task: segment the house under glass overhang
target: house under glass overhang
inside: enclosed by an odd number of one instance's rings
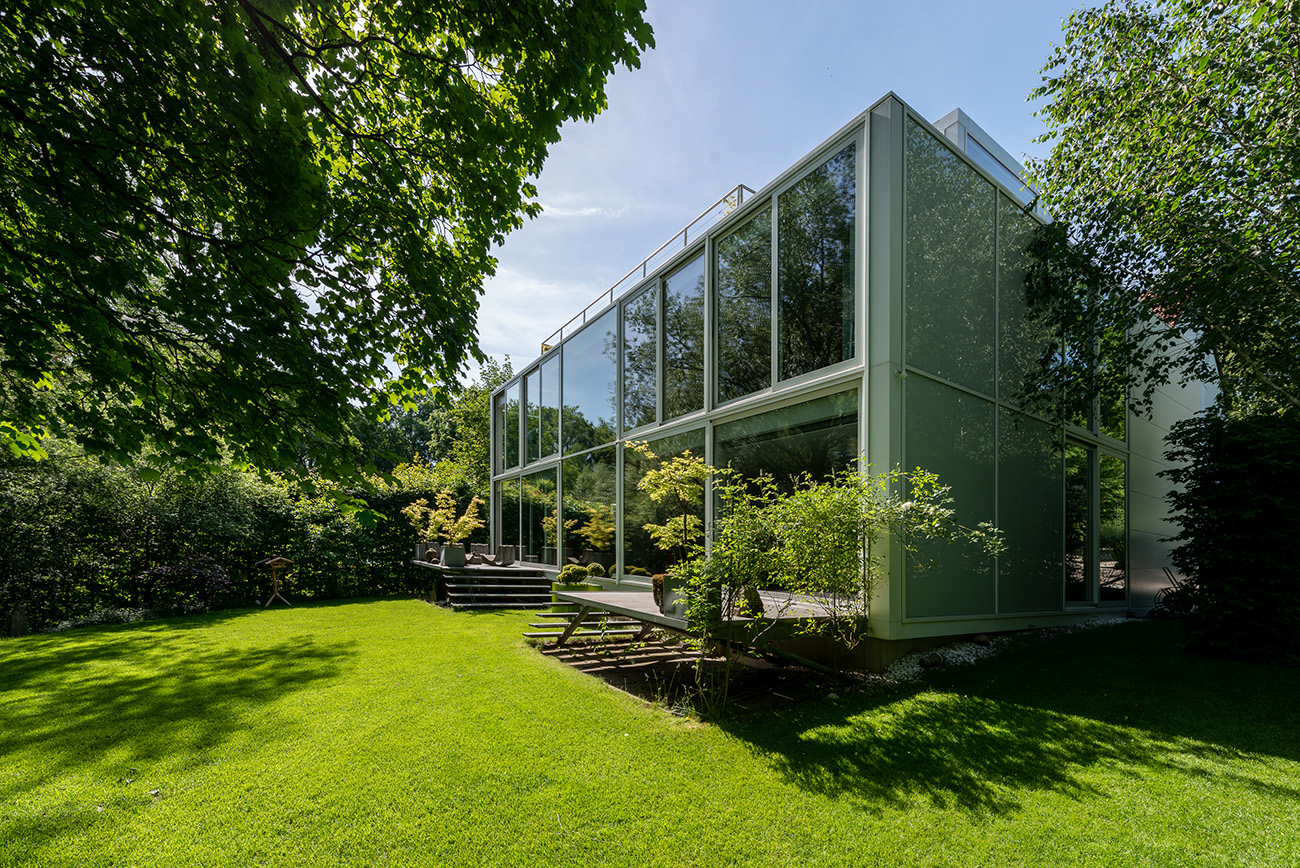
[[[890,93],[757,193],[738,187],[556,333],[533,361],[493,396],[492,534],[496,545],[519,545],[521,558],[551,570],[571,562],[604,564],[609,588],[650,590],[650,577],[669,568],[673,554],[657,549],[645,527],[668,516],[637,485],[647,461],[627,444],[645,440],[660,457],[690,451],[712,464],[787,479],[806,472],[818,477],[861,460],[865,470],[925,467],[949,485],[961,523],[992,522],[1004,532],[1007,551],[997,558],[956,546],[931,546],[924,568],[895,553],[871,604],[871,635],[880,643],[1023,628],[1149,609],[1165,580],[1170,524],[1164,499],[1162,438],[1171,424],[1204,406],[1200,386],[1158,389],[1151,418],[1132,416],[1118,393],[1079,407],[1064,424],[1027,412],[1017,396],[1052,338],[1024,313],[1025,246],[1039,221],[1019,164],[959,109],[932,125]],[[699,511],[707,524],[712,507],[706,498]]]

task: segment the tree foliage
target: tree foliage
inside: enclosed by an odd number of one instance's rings
[[[1295,542],[1300,523],[1300,504],[1295,495],[1300,483],[1300,419],[1259,416],[1244,418],[1207,417],[1181,422],[1171,434],[1170,460],[1177,464],[1165,474],[1180,487],[1170,496],[1181,528],[1172,560],[1185,577],[1184,601],[1197,606],[1188,619],[1195,645],[1218,655],[1300,663],[1300,551]]]
[[[313,495],[275,474],[264,476],[224,466],[194,479],[172,469],[149,481],[132,468],[100,462],[66,441],[47,440],[49,458],[41,461],[0,453],[0,617],[21,603],[35,628],[120,607],[168,612],[260,604],[269,596],[268,573],[254,564],[271,555],[284,555],[295,562],[282,581],[291,600],[428,592],[429,573],[411,564],[411,548],[417,535],[401,511],[415,499],[436,499],[439,490],[428,465],[400,465],[385,479],[371,479],[367,496],[371,510],[384,519],[368,525],[343,508],[327,483]],[[486,542],[484,530],[472,531],[469,541]]]
[[[116,4],[15,0],[0,11],[0,281],[0,435],[15,453],[40,454],[40,436],[68,434],[93,453],[125,461],[151,454],[194,468],[219,463],[224,455],[267,469],[306,464],[328,478],[349,474],[361,456],[350,431],[358,414],[379,420],[430,382],[451,382],[473,356],[477,294],[495,264],[488,249],[539,209],[531,183],[565,120],[592,117],[605,105],[604,82],[618,65],[634,67],[652,38],[640,0],[387,3],[246,0]]]
[[[1080,362],[1098,350],[1087,341],[1057,357],[1069,368],[1125,381],[1141,398],[1154,383],[1196,378],[1219,382],[1227,404],[1236,412],[1294,412],[1300,408],[1300,362],[1294,350],[1300,327],[1300,89],[1300,9],[1293,0],[1238,0],[1227,2],[1115,0],[1071,15],[1063,39],[1043,69],[1043,83],[1030,97],[1045,101],[1038,113],[1048,126],[1049,158],[1030,162],[1030,173],[1057,225],[1044,231],[1039,247],[1038,310],[1059,323],[1062,333],[1089,336],[1110,331],[1131,339],[1115,341],[1110,361]]]

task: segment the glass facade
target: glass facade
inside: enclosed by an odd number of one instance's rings
[[[682,504],[657,503],[638,487],[643,475],[653,464],[638,452],[624,448],[624,502],[622,529],[624,560],[623,572],[630,577],[647,577],[664,572],[681,557],[684,549],[676,547],[665,549],[655,544],[647,525],[664,526],[683,512],[695,517],[701,529],[704,525],[704,503]],[[661,459],[669,459],[689,452],[693,455],[703,457],[705,452],[705,435],[702,429],[648,441],[651,451]],[[702,542],[702,538],[693,536],[682,544]],[[682,522],[687,528],[692,522]]]
[[[623,304],[623,345],[622,355],[623,377],[623,401],[622,428],[628,430],[655,422],[657,414],[656,399],[658,391],[658,309],[656,287],[647,286]]]
[[[615,437],[617,411],[617,309],[611,309],[594,322],[589,324],[562,345],[562,392],[563,406],[561,429],[565,455],[571,453],[613,441]]]
[[[718,364],[717,400],[725,403],[771,386],[771,208],[766,208],[747,220],[742,226],[718,241],[715,284]]]
[[[781,379],[788,379],[853,358],[855,318],[856,158],[855,145],[850,144],[778,196],[778,354]]]
[[[664,368],[663,397],[663,420],[668,421],[704,408],[704,331],[706,262],[702,254],[665,279],[663,292],[664,328],[663,364]]]
[[[904,284],[905,306],[905,360],[908,365],[986,395],[994,395],[995,349],[995,236],[996,202],[994,187],[950,149],[946,143],[910,118],[906,126],[905,239]]]
[[[552,468],[525,475],[520,479],[521,503],[520,534],[520,550],[523,560],[542,564],[557,565],[556,520],[558,506],[556,469]]]
[[[608,447],[565,459],[561,465],[563,486],[564,544],[565,563],[598,563],[610,569],[615,563],[617,488],[616,448]]]
[[[792,486],[794,478],[807,474],[818,480],[853,464],[858,458],[858,404],[856,391],[849,391],[762,413],[716,426],[714,465],[721,467],[730,467],[747,476],[769,473],[779,486]]]
[[[638,486],[649,464],[628,442],[645,440],[661,458],[690,453],[747,475],[770,474],[782,486],[801,476],[824,477],[863,458],[877,467],[925,468],[950,488],[957,520],[966,526],[992,521],[1008,544],[998,558],[963,545],[925,544],[918,556],[891,563],[891,617],[906,625],[1039,616],[1129,601],[1131,576],[1127,496],[1132,471],[1121,376],[1107,368],[1104,336],[1102,365],[1079,376],[1102,379],[1102,399],[1078,403],[1066,424],[1035,416],[1024,398],[1043,359],[1052,352],[1083,356],[1081,339],[1055,340],[1027,313],[1026,280],[1037,222],[1010,191],[991,181],[929,125],[902,109],[883,118],[897,148],[877,150],[874,113],[856,133],[838,138],[673,255],[660,258],[663,265],[493,396],[497,540],[520,543],[522,558],[557,568],[567,563],[599,563],[611,569],[611,582],[641,587],[681,556],[682,546],[657,546],[648,527],[665,526],[680,507],[654,503]],[[865,269],[863,238],[875,243],[882,222],[890,248]],[[892,174],[887,183],[863,185],[864,168],[879,172],[878,158]],[[707,504],[688,504],[692,527],[704,528]],[[871,342],[856,330],[865,305],[874,320]],[[877,380],[866,359],[884,360],[888,375]]]

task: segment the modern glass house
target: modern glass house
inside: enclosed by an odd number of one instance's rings
[[[1150,419],[1127,414],[1121,394],[1076,407],[1065,424],[1028,413],[1018,399],[1025,377],[1052,341],[1024,314],[1025,245],[1037,222],[1019,165],[959,109],[932,125],[890,93],[757,193],[740,188],[723,202],[724,215],[694,224],[543,345],[543,354],[493,395],[493,539],[546,569],[575,560],[607,565],[609,587],[649,590],[650,574],[664,571],[673,556],[654,547],[644,526],[664,516],[636,485],[647,463],[628,443],[646,440],[661,457],[690,450],[713,464],[786,479],[806,471],[816,476],[861,460],[865,468],[924,467],[949,485],[962,523],[994,522],[1005,533],[1007,551],[997,559],[959,547],[935,546],[923,567],[894,554],[871,606],[871,634],[884,642],[1022,628],[1150,607],[1164,580],[1170,526],[1164,502],[1162,439],[1170,424],[1202,408],[1199,387],[1162,389]]]

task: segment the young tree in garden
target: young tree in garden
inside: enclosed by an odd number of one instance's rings
[[[359,416],[381,421],[391,406],[409,404],[427,382],[451,382],[478,353],[474,338],[478,292],[496,264],[488,249],[539,209],[531,183],[566,119],[591,118],[605,106],[604,83],[618,65],[633,67],[653,40],[639,0],[395,3],[178,0],[167,4],[13,0],[0,16],[0,286],[0,438],[13,452],[40,455],[42,435],[66,433],[97,455],[128,461],[146,455],[188,467],[210,466],[225,456],[266,469],[305,463],[327,478],[349,475],[362,455],[360,442],[349,436]]]
[[[1200,378],[1220,384],[1226,406],[1235,412],[1295,412],[1300,409],[1300,356],[1294,351],[1300,328],[1300,100],[1300,9],[1291,0],[1238,0],[1227,2],[1116,0],[1074,13],[1066,23],[1065,38],[1043,69],[1043,84],[1034,92],[1052,149],[1046,160],[1030,161],[1029,170],[1055,223],[1041,234],[1033,292],[1037,310],[1067,334],[1129,334],[1129,340],[1109,341],[1111,358],[1086,366],[1126,381],[1140,402],[1154,383]],[[1077,351],[1059,356],[1069,366],[1097,350],[1084,340]]]

